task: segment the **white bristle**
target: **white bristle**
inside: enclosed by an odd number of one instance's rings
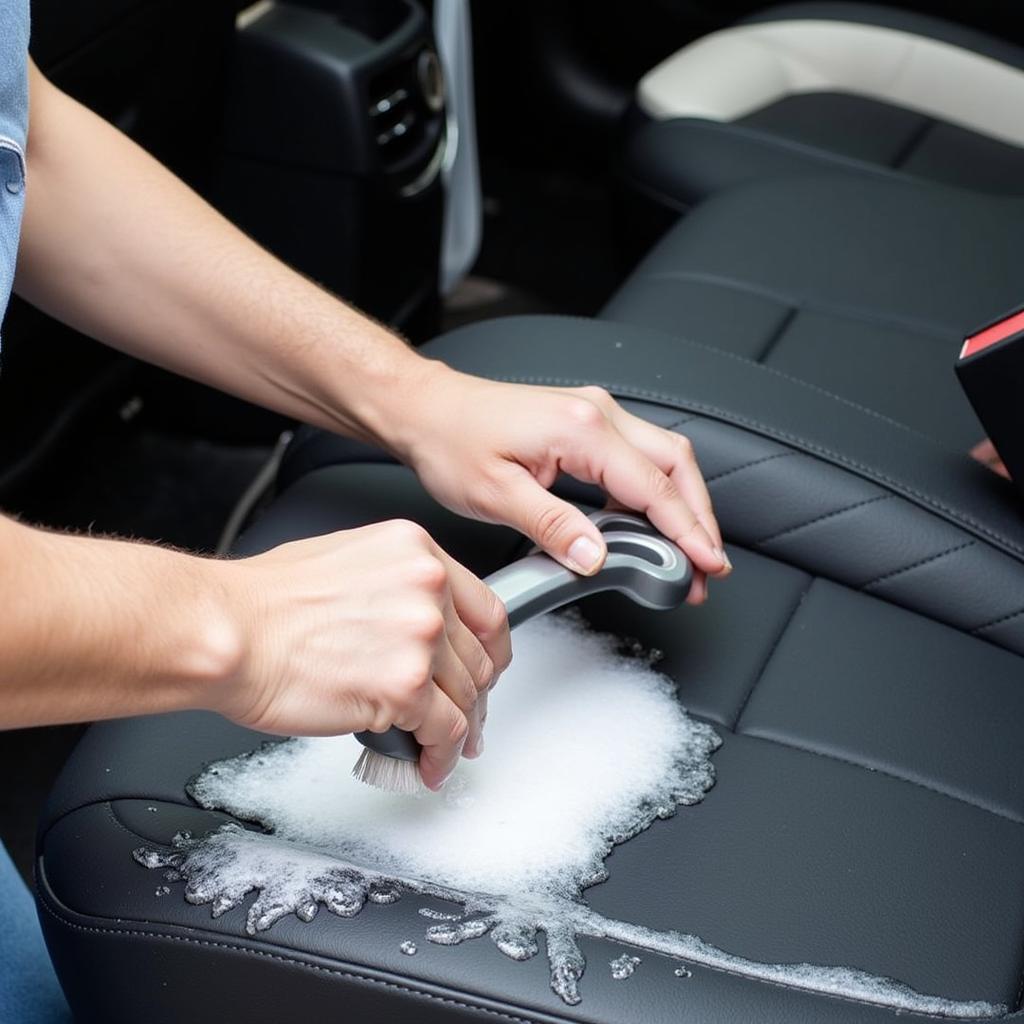
[[[425,790],[417,763],[380,754],[365,747],[352,770],[352,775],[357,780],[373,787],[401,795],[415,795]]]

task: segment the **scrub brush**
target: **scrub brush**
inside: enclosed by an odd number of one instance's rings
[[[593,576],[578,575],[538,550],[489,576],[485,581],[505,604],[510,627],[515,627],[534,617],[563,606],[585,596],[613,589],[652,609],[668,610],[684,603],[694,575],[688,559],[679,548],[656,532],[646,520],[624,513],[602,510],[589,517],[603,534],[609,552],[603,568]],[[364,783],[399,794],[413,795],[424,790],[418,766],[421,748],[414,735],[394,727],[383,733],[361,732],[354,735],[365,748],[353,769],[353,776]]]

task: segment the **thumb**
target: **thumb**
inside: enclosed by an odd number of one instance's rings
[[[605,542],[600,532],[585,514],[571,504],[554,496],[525,471],[505,491],[506,504],[500,515],[506,523],[530,537],[539,547],[568,568],[583,575],[593,575],[603,566],[607,553]]]

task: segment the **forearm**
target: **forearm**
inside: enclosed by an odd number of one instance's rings
[[[149,545],[47,533],[0,517],[0,605],[4,609],[0,648],[0,728],[79,721],[215,705],[219,687],[235,672],[244,653],[235,626],[222,604],[215,571],[217,563]]]
[[[292,271],[252,242],[127,138],[49,84],[33,68],[27,204],[16,288],[29,301],[87,334],[124,351],[309,423],[372,440],[381,440],[380,428],[400,405],[395,398],[427,364],[396,337]]]

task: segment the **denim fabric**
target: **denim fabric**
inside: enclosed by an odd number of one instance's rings
[[[27,61],[29,30],[29,0],[0,0],[0,322],[6,309],[13,280],[24,200],[25,182],[25,150],[28,126],[28,96]]]
[[[0,1020],[6,1024],[70,1024],[72,1018],[48,957],[39,925],[33,900],[1,843],[0,846]]]

